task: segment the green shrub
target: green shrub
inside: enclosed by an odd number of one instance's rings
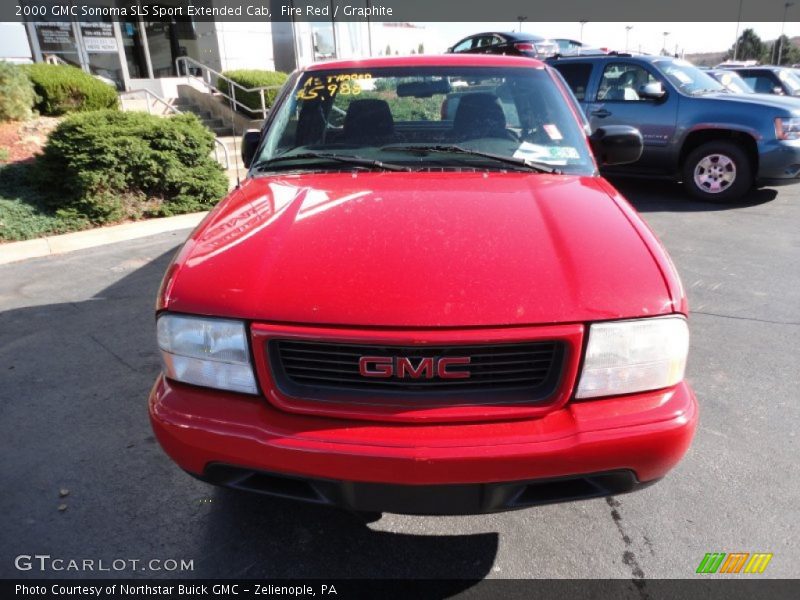
[[[208,209],[227,192],[228,180],[222,168],[211,156],[213,149],[213,135],[192,113],[165,118],[139,113],[107,110],[73,115],[63,120],[52,133],[37,164],[38,176],[47,205],[63,217],[84,216],[96,224],[153,216],[165,216]]]
[[[17,120],[26,120],[32,116],[32,108],[36,99],[33,87],[25,73],[20,67],[0,60],[0,121]]]
[[[36,171],[35,164],[27,163],[17,163],[8,165],[0,165],[0,242],[16,241],[79,230],[92,226],[86,218],[59,216],[43,204],[43,195],[36,184]]]
[[[28,75],[39,98],[36,107],[41,114],[55,116],[75,112],[117,108],[118,100],[116,89],[79,69],[72,66],[39,63],[22,67]]]
[[[282,86],[288,77],[287,73],[280,72],[250,69],[224,71],[222,74],[245,88],[252,88],[270,86]],[[261,101],[259,92],[243,92],[236,87],[236,99],[255,111],[261,111]],[[266,109],[271,107],[277,95],[278,89],[264,91]],[[229,86],[225,80],[220,79],[218,85],[220,91],[230,95]]]

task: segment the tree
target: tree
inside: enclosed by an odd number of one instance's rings
[[[766,45],[762,41],[753,29],[749,28],[744,30],[738,39],[737,44],[731,47],[725,55],[726,60],[734,58],[734,51],[736,48],[736,60],[761,60],[767,49]]]
[[[417,50],[417,54],[424,54],[424,45],[423,43],[419,43]]]
[[[391,48],[389,44],[387,44],[385,51],[385,55],[387,56],[391,55]]]
[[[765,55],[762,62],[766,62],[770,64],[781,65],[790,65],[800,62],[800,50],[790,40],[786,35],[782,35],[772,43]],[[781,55],[779,59],[778,55],[779,50]]]

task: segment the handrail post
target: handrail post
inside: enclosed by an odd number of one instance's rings
[[[265,91],[263,87],[258,91],[260,91],[261,109],[262,115],[262,119],[266,119],[266,114]]]

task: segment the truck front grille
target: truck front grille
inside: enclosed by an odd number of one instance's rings
[[[288,395],[308,399],[358,401],[367,398],[372,402],[385,398],[407,397],[411,400],[421,398],[444,401],[458,399],[472,403],[537,402],[546,400],[557,388],[566,354],[565,344],[556,340],[503,344],[430,346],[394,346],[274,339],[269,342],[268,351],[274,379],[280,390]],[[392,373],[388,376],[373,377],[362,374],[359,367],[361,357],[380,358]],[[469,358],[469,364],[460,364],[453,368],[462,377],[452,379],[440,377],[437,370],[438,360],[451,357]],[[398,370],[398,359],[406,361],[417,373]]]

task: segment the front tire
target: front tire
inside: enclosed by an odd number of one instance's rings
[[[713,202],[734,202],[740,199],[749,191],[753,184],[753,169],[745,152],[741,146],[733,142],[723,141],[713,141],[701,145],[690,152],[682,165],[682,173],[683,183],[688,193],[696,199]]]

